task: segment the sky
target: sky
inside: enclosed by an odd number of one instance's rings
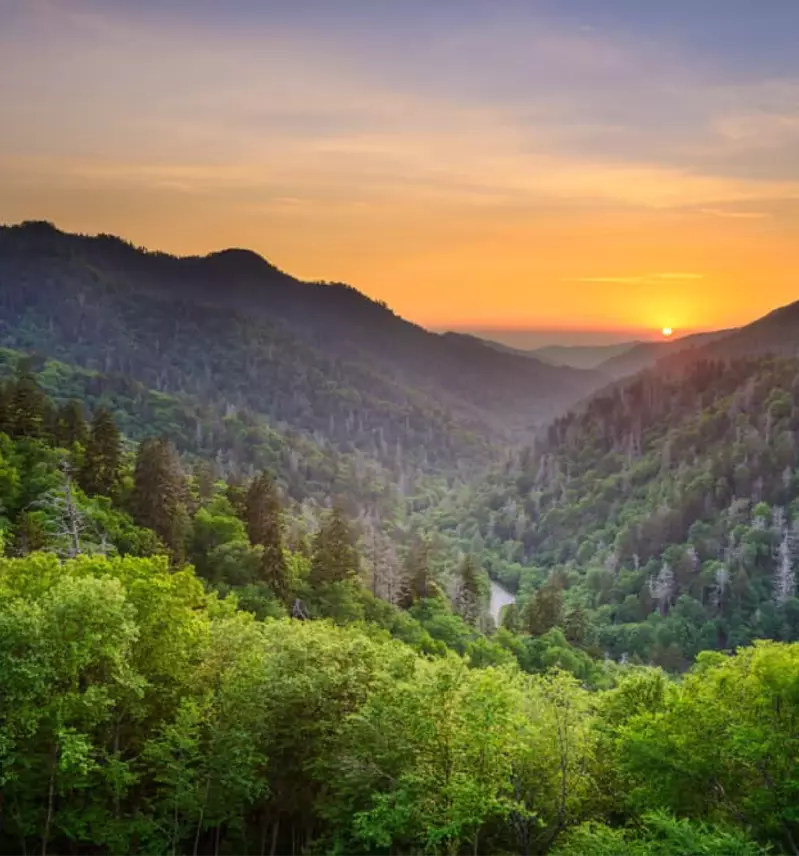
[[[249,247],[300,278],[347,281],[412,320],[434,329],[537,330],[537,341],[597,342],[652,335],[667,325],[678,333],[740,325],[799,297],[799,3],[794,0],[541,0],[225,0],[0,0],[0,223],[44,218],[69,231],[115,233],[151,248],[192,255],[230,246]]]

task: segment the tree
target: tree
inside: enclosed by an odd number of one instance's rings
[[[328,583],[342,582],[355,576],[358,570],[359,560],[353,533],[339,505],[334,505],[323,521],[314,539],[310,578],[311,584],[315,586]]]
[[[379,521],[367,520],[364,525],[363,538],[363,550],[371,577],[371,588],[374,595],[392,604],[398,604],[406,599],[408,592],[408,582],[404,569],[399,562],[394,543],[380,528]]]
[[[72,558],[84,552],[86,545],[83,540],[86,524],[84,515],[78,507],[75,496],[70,463],[64,461],[61,466],[63,477],[63,483],[60,489],[47,493],[32,505],[49,513],[55,526],[54,545],[57,552],[68,558]],[[102,547],[93,546],[92,552],[103,552]]]
[[[463,558],[458,568],[455,580],[454,603],[456,610],[468,624],[475,626],[481,613],[481,600],[480,569],[477,562],[471,554],[467,554]]]
[[[774,598],[778,604],[783,604],[795,595],[795,582],[793,546],[790,534],[786,531],[783,535],[780,543],[774,581]]]
[[[413,542],[406,558],[404,566],[405,576],[408,581],[408,590],[401,603],[404,607],[408,607],[416,601],[438,595],[440,591],[430,565],[431,546],[428,539],[418,536]]]
[[[525,605],[523,611],[523,621],[525,629],[533,636],[541,636],[553,628],[560,625],[562,618],[562,591],[553,581],[549,581],[538,589]]]
[[[148,438],[141,443],[137,451],[134,475],[134,488],[132,498],[132,513],[137,523],[153,530],[169,549],[175,562],[180,563],[184,557],[187,526],[186,501],[187,492],[185,478],[176,452],[170,442],[162,438]]]
[[[284,599],[288,596],[288,583],[286,562],[283,550],[282,517],[282,510],[275,483],[268,473],[264,472],[259,476],[253,479],[247,492],[245,503],[247,530],[251,544],[263,546],[262,563],[262,579],[270,585],[279,598]]]
[[[82,404],[76,400],[71,400],[58,409],[55,430],[55,440],[59,445],[69,448],[76,445],[85,446],[88,438],[88,430],[84,416]]]
[[[32,372],[23,364],[20,368],[10,396],[8,420],[12,435],[18,437],[41,438],[45,430],[45,417],[48,401],[43,391],[38,384]]]
[[[42,510],[36,511],[23,511],[18,517],[13,530],[13,551],[15,555],[26,556],[35,551],[41,550],[48,544],[48,532],[46,526],[46,515]]]
[[[122,458],[122,446],[121,435],[111,414],[107,409],[101,407],[94,414],[84,455],[83,464],[79,476],[79,484],[87,495],[100,495],[113,496],[117,491],[121,474]]]

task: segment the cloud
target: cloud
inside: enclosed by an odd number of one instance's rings
[[[655,273],[626,276],[595,276],[567,278],[563,281],[585,283],[614,284],[651,284],[660,281],[681,281],[700,280],[704,278],[704,274],[689,272],[673,272],[671,273]]]
[[[700,208],[700,212],[707,215],[720,218],[739,219],[745,219],[745,220],[770,218],[773,214],[763,211],[745,211],[715,208]]]

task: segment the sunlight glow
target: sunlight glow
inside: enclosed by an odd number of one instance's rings
[[[671,337],[673,333],[673,329],[670,327],[663,327],[662,329],[662,333],[664,337]]]

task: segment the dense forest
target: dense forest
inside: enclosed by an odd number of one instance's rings
[[[799,704],[799,647],[765,642],[731,655],[706,652],[679,682],[657,668],[595,661],[557,629],[539,634],[498,630],[489,637],[480,632],[480,568],[468,554],[454,573],[459,585],[450,599],[428,561],[424,542],[410,550],[395,581],[383,577],[356,525],[334,504],[313,524],[295,520],[268,473],[221,482],[206,462],[189,473],[169,440],[153,438],[127,443],[106,408],[87,415],[80,402],[53,403],[25,365],[0,390],[1,487],[6,558],[0,559],[0,779],[2,852],[227,853],[524,853],[757,854],[769,848],[795,853],[797,773],[795,733]]]
[[[473,547],[499,578],[520,592],[530,615],[544,598],[584,610],[597,645],[613,659],[631,657],[673,669],[683,668],[700,650],[733,648],[759,638],[799,640],[799,601],[796,597],[795,570],[799,554],[799,472],[796,453],[799,434],[799,362],[794,358],[751,357],[727,362],[701,360],[647,372],[592,398],[584,407],[556,420],[533,447],[523,450],[503,471],[478,484],[469,500],[471,510],[465,517],[460,509],[441,511],[440,526],[458,523],[465,535],[472,531]],[[526,619],[513,612],[511,627]]]
[[[0,853],[385,854],[799,854],[799,719],[799,358],[793,355],[795,307],[680,351],[629,379],[551,366],[459,336],[428,334],[346,286],[301,283],[242,250],[189,260],[147,252],[114,238],[64,235],[45,223],[0,230],[0,515]],[[490,594],[498,582],[516,598],[500,611]],[[762,353],[776,334],[779,357]]]

